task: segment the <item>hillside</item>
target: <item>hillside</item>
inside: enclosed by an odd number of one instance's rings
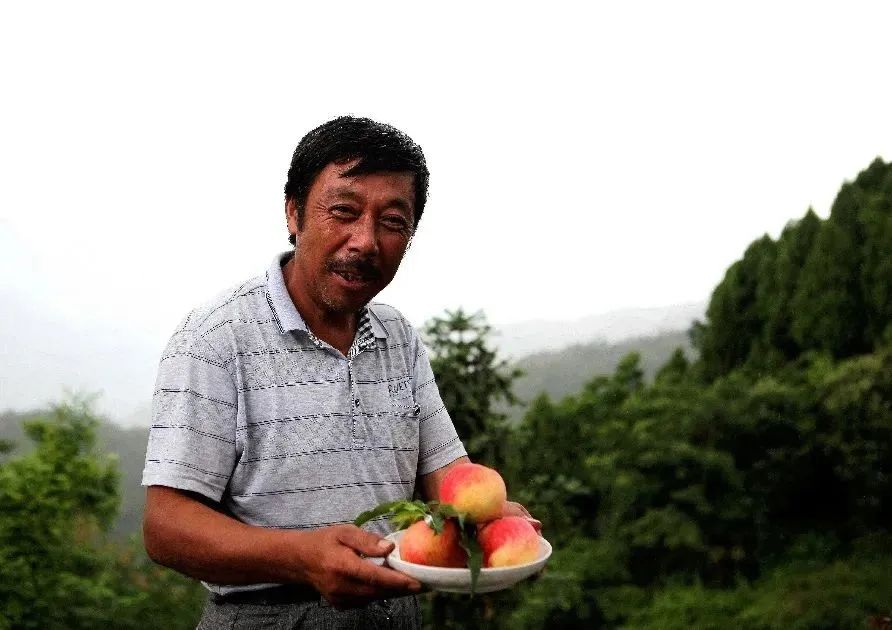
[[[606,345],[619,344],[626,341],[689,329],[695,320],[702,319],[706,306],[704,302],[648,308],[630,308],[606,312],[573,320],[534,320],[505,325],[493,324],[492,343],[503,357],[518,359],[534,354],[540,354],[563,350],[575,345],[583,344]]]
[[[690,358],[696,355],[685,331],[672,331],[653,336],[625,340],[614,344],[599,342],[575,345],[561,350],[537,353],[521,359],[515,363],[525,374],[515,382],[514,391],[523,404],[512,409],[509,415],[516,420],[522,416],[528,403],[543,391],[556,400],[578,392],[584,384],[595,376],[612,374],[622,358],[632,352],[638,352],[641,357],[640,364],[647,379],[651,379],[656,371],[667,361],[676,348],[681,347]]]

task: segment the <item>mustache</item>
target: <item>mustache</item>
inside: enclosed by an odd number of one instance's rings
[[[329,272],[338,273],[347,273],[360,276],[365,279],[378,280],[381,276],[381,271],[377,264],[372,260],[367,258],[358,257],[354,258],[335,259],[330,260],[326,263],[326,267]]]

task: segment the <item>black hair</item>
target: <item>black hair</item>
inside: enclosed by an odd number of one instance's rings
[[[352,176],[383,172],[411,172],[414,180],[414,226],[418,225],[427,199],[429,174],[421,147],[404,133],[389,125],[364,118],[341,116],[325,123],[309,132],[301,139],[294,152],[288,173],[284,191],[286,201],[293,200],[296,207],[298,228],[302,227],[307,196],[314,180],[328,164],[346,162],[359,159],[359,161],[343,175]],[[294,245],[296,236],[292,234],[288,239]]]

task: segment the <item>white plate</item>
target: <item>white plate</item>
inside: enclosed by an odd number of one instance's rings
[[[432,590],[459,593],[470,593],[471,580],[469,569],[432,567],[403,561],[399,554],[399,542],[403,532],[399,531],[386,536],[397,545],[387,557],[387,564],[394,569],[413,577]],[[481,569],[476,586],[476,593],[484,593],[506,589],[541,570],[552,553],[552,547],[548,541],[541,537],[539,539],[540,547],[537,559],[529,563],[507,567]]]

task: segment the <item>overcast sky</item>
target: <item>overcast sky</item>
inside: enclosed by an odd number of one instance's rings
[[[390,122],[408,133],[424,148],[432,174],[430,200],[411,251],[394,283],[380,296],[418,324],[450,307],[482,308],[496,324],[531,319],[567,319],[627,307],[703,301],[750,241],[767,232],[773,236],[811,205],[824,217],[839,186],[878,156],[892,160],[892,82],[890,78],[890,3],[627,2],[580,9],[582,3],[396,3],[303,3],[92,2],[5,2],[0,12],[0,170],[0,286],[72,322],[113,322],[117,329],[161,344],[184,314],[199,302],[263,270],[276,253],[287,248],[282,191],[291,153],[302,134],[331,117],[349,112]]]

